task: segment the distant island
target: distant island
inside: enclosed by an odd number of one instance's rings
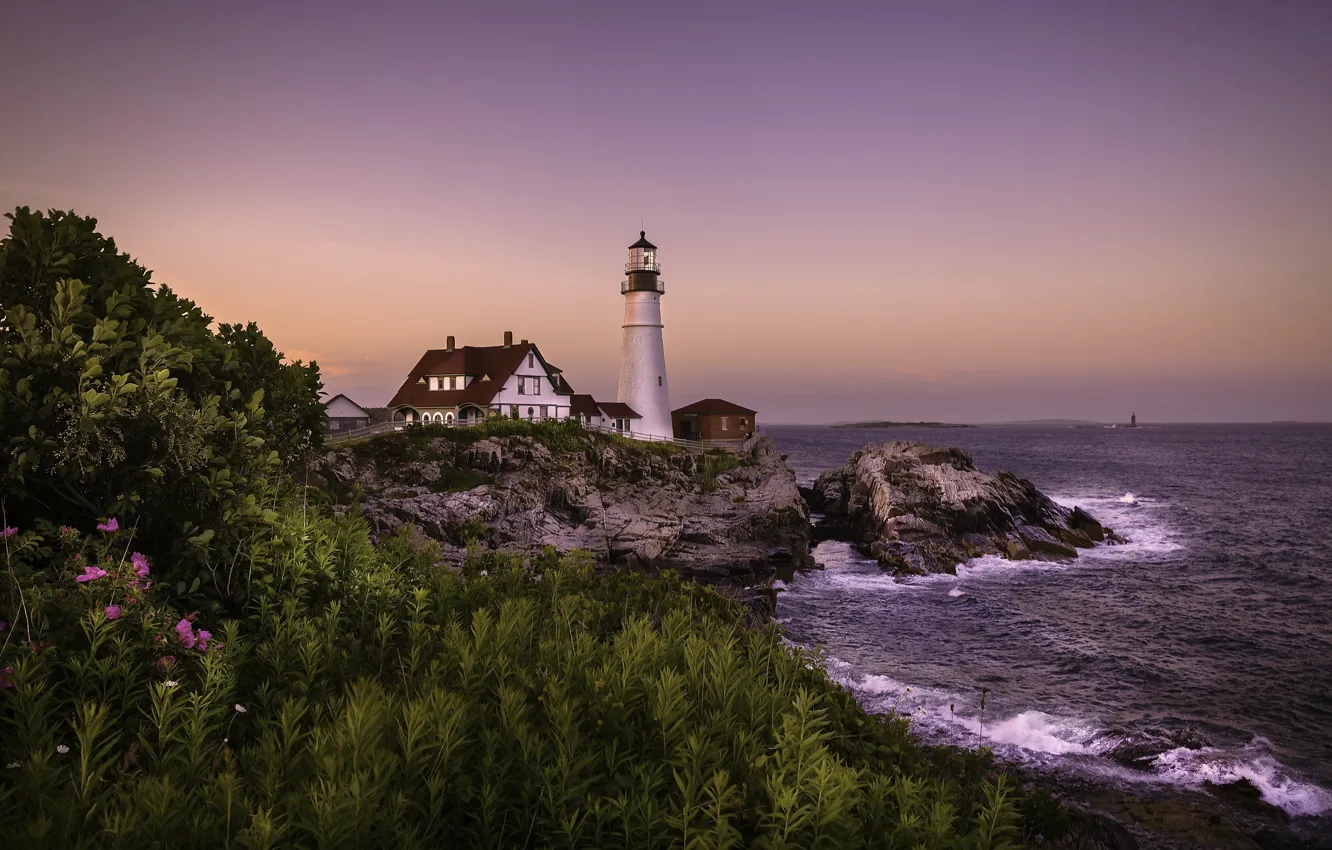
[[[957,424],[937,422],[907,422],[885,421],[873,421],[869,422],[843,423],[833,425],[832,428],[883,428],[906,427],[931,428],[974,428],[979,426],[964,424]]]

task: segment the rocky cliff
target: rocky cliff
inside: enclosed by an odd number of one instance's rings
[[[817,528],[821,536],[847,538],[857,543],[863,552],[900,573],[955,572],[958,563],[990,553],[1012,559],[1076,559],[1079,549],[1122,539],[1079,508],[1067,509],[1040,493],[1030,481],[1004,471],[993,476],[978,470],[967,453],[955,448],[941,449],[917,442],[895,441],[857,451],[845,466],[823,473],[806,494],[812,508],[827,515]]]
[[[792,473],[766,438],[742,455],[690,453],[673,447],[641,443],[561,425],[526,429],[532,433],[496,436],[474,429],[415,428],[328,453],[315,470],[342,502],[356,501],[377,535],[391,532],[409,523],[443,545],[446,559],[461,561],[467,545],[528,552],[550,545],[561,551],[580,549],[607,563],[673,567],[701,579],[753,578],[780,566],[809,566],[809,518]],[[351,500],[347,495],[359,487],[360,497]]]

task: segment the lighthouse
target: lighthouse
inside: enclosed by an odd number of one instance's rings
[[[646,239],[645,231],[640,231],[640,239],[629,247],[629,261],[625,267],[627,279],[621,282],[621,291],[625,298],[625,315],[623,327],[618,396],[618,400],[628,405],[642,417],[635,430],[637,434],[668,438],[673,437],[664,349],[661,299],[666,287],[661,279],[656,247]]]

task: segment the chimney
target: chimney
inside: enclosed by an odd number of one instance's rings
[[[511,348],[513,344],[513,331],[504,331],[504,339],[503,348]]]
[[[521,339],[520,343],[524,345],[528,344],[529,341],[526,339]]]
[[[453,352],[455,347],[455,337],[450,335],[446,337],[446,351]]]

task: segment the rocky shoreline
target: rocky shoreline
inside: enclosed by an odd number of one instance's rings
[[[810,544],[821,539],[845,539],[898,576],[953,572],[969,559],[988,555],[1013,560],[1071,561],[1088,547],[1125,542],[1085,511],[1055,504],[1027,480],[1007,472],[983,473],[963,451],[901,440],[858,450],[845,465],[821,474],[811,488],[798,488],[792,471],[767,438],[742,455],[698,455],[575,430],[538,437],[521,435],[469,438],[463,431],[422,428],[331,451],[311,469],[342,508],[362,511],[377,537],[408,527],[439,544],[444,560],[460,564],[471,547],[534,553],[549,545],[562,552],[578,549],[591,553],[606,569],[674,569],[742,601],[762,620],[776,607],[772,579],[815,567]],[[1096,848],[1261,848],[1332,847],[1306,831],[1293,831],[1285,813],[1263,802],[1247,781],[1194,792],[1154,785],[1130,791],[1068,772],[1047,772],[1008,762],[1004,768],[1031,789],[1042,788],[1080,837],[1076,842],[1045,845]],[[1107,756],[1131,768],[1156,753],[1130,747]]]
[[[766,437],[742,454],[693,454],[576,429],[544,440],[533,436],[490,436],[470,441],[455,431],[395,435],[328,453],[315,470],[335,494],[354,488],[361,494],[359,506],[377,537],[410,525],[439,544],[446,561],[460,565],[469,547],[535,553],[548,546],[562,552],[580,549],[612,567],[673,568],[695,580],[752,586],[777,570],[811,567],[809,511],[796,486],[794,475]]]

